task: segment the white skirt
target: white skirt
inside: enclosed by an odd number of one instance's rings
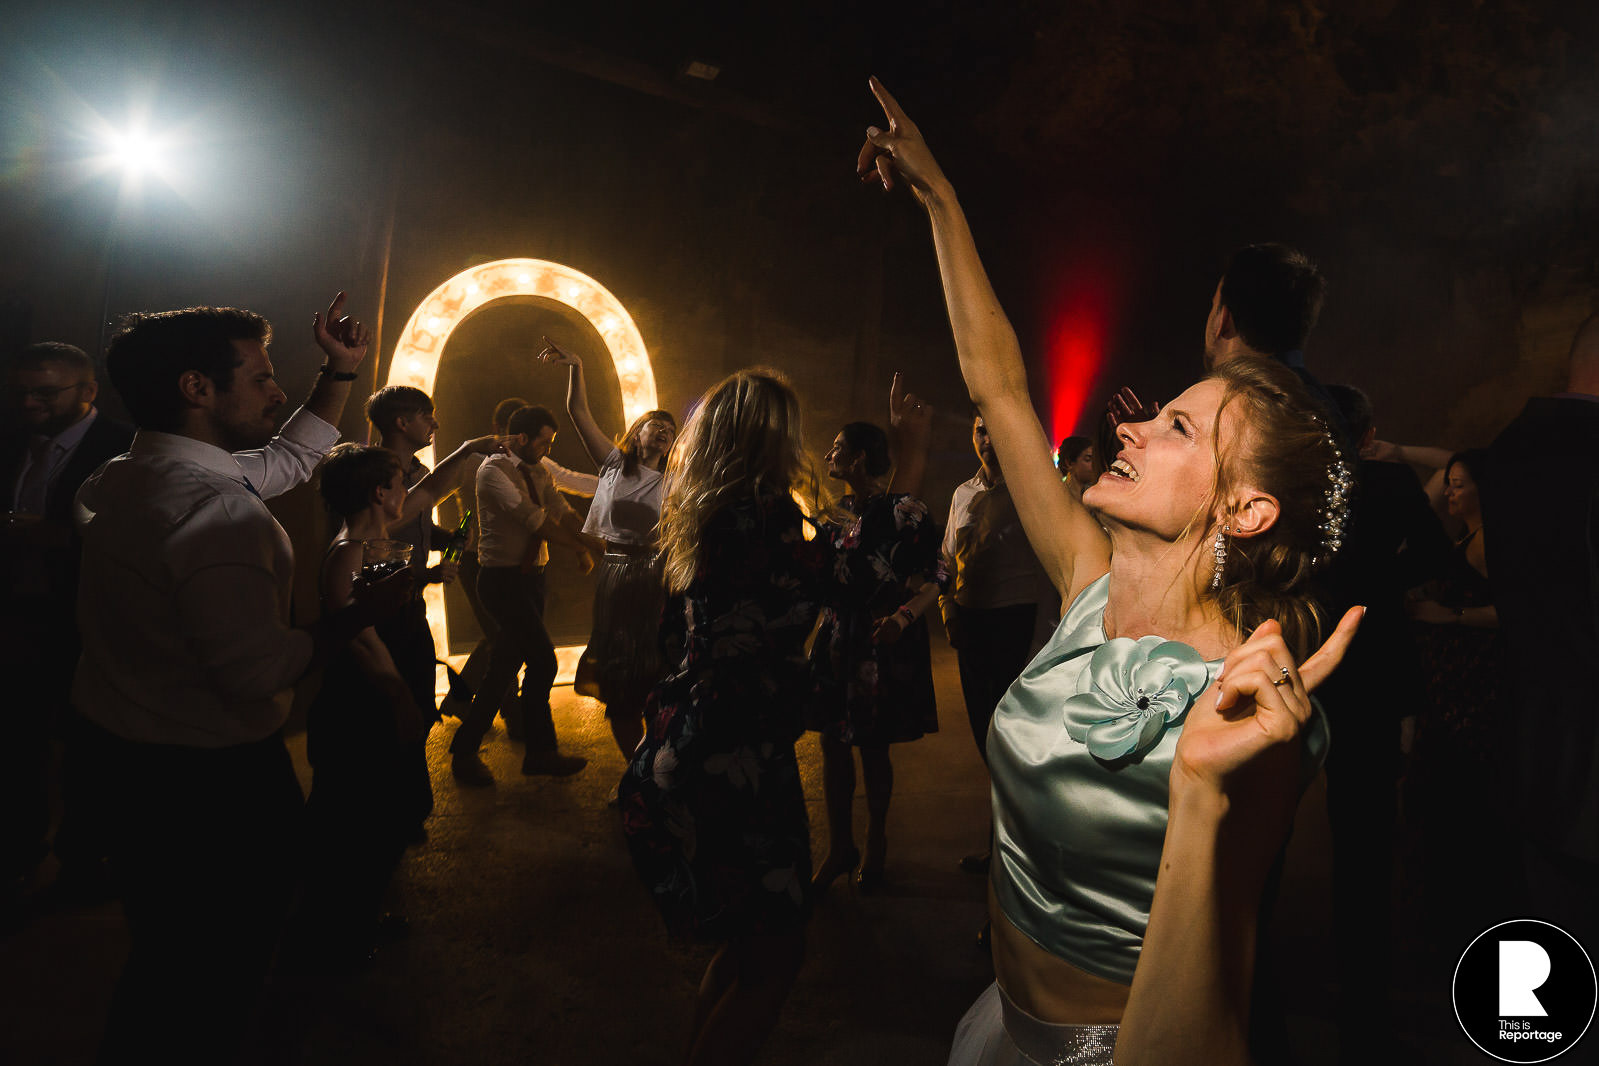
[[[974,1003],[959,1023],[947,1066],[1112,1066],[1112,1055],[1118,1031],[1117,1025],[1075,1025],[1047,1023],[1024,1012],[1006,996],[996,983],[992,983]]]

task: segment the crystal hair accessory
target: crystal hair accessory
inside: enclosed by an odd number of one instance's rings
[[[1327,475],[1328,483],[1320,513],[1319,531],[1323,534],[1320,549],[1312,564],[1320,567],[1329,562],[1342,547],[1355,482],[1353,468],[1344,460],[1344,454],[1336,438],[1324,420],[1318,417],[1316,421],[1321,427],[1334,454],[1334,460],[1329,466]]]

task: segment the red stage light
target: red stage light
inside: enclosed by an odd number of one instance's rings
[[[1078,263],[1064,271],[1064,278],[1057,288],[1058,296],[1049,326],[1044,374],[1048,403],[1046,417],[1053,444],[1080,431],[1091,436],[1095,414],[1084,410],[1106,357],[1119,301],[1119,287],[1109,266],[1101,263],[1090,265]]]

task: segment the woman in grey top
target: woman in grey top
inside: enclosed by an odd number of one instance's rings
[[[546,346],[538,358],[545,363],[569,368],[567,409],[587,453],[600,469],[599,482],[583,531],[604,540],[607,547],[598,570],[591,637],[578,669],[576,691],[603,700],[614,739],[624,757],[631,756],[644,736],[642,713],[645,699],[660,675],[658,633],[664,593],[656,551],[656,525],[660,515],[663,471],[679,429],[674,415],[658,409],[639,415],[616,443],[601,430],[589,409],[582,359],[545,338]]]

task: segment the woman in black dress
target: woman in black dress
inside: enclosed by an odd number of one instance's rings
[[[814,879],[818,891],[859,864],[858,884],[868,890],[880,883],[886,849],[886,821],[894,784],[889,744],[913,741],[938,729],[925,614],[936,599],[943,577],[939,532],[922,500],[885,484],[891,468],[888,434],[872,423],[855,422],[842,427],[826,457],[829,477],[844,481],[849,490],[820,531],[833,553],[832,581],[811,656],[816,687],[807,714],[807,728],[820,733],[830,845]],[[869,820],[864,860],[853,842],[854,749],[860,750]]]
[[[1405,800],[1413,852],[1419,857],[1418,883],[1411,886],[1440,962],[1452,962],[1460,947],[1454,941],[1472,935],[1473,915],[1481,915],[1484,899],[1504,899],[1509,891],[1500,861],[1483,861],[1482,838],[1499,826],[1503,816],[1493,798],[1505,794],[1492,786],[1505,771],[1503,753],[1511,739],[1511,724],[1500,691],[1502,645],[1485,562],[1483,521],[1477,487],[1487,454],[1482,448],[1453,454],[1443,468],[1442,493],[1446,511],[1464,530],[1445,576],[1425,586],[1409,606],[1426,684],[1426,700],[1418,718],[1412,763],[1406,777]]]
[[[308,712],[307,742],[313,777],[307,808],[309,847],[307,882],[292,948],[302,963],[340,967],[361,962],[372,951],[383,895],[403,852],[432,810],[433,798],[424,748],[432,713],[419,704],[404,671],[381,625],[363,630],[327,662],[320,688]],[[389,529],[412,520],[455,491],[474,457],[499,450],[496,436],[468,441],[408,492],[398,456],[381,448],[342,443],[329,454],[320,471],[320,490],[330,513],[342,523],[323,559],[320,586],[324,612],[349,606],[362,562],[364,541],[386,539]]]

